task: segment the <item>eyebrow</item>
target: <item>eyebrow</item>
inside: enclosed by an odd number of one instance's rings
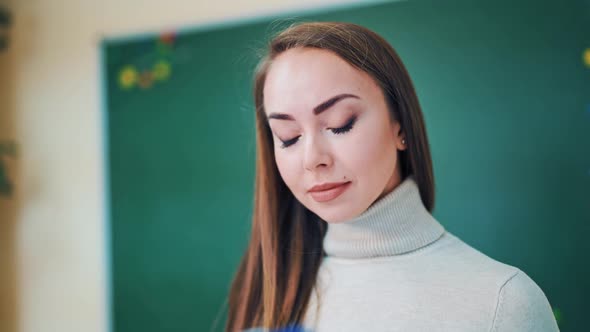
[[[353,94],[343,93],[345,94],[340,94],[333,97],[323,102],[317,106],[313,110],[313,114],[318,115],[323,112],[327,110],[338,102],[342,100],[348,98],[352,98],[359,99],[361,98]],[[287,120],[294,121],[294,119],[291,115],[282,113],[270,113],[268,116],[269,121],[270,119]]]

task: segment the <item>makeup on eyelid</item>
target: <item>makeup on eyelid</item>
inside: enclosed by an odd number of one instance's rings
[[[344,134],[348,132],[352,129],[356,122],[358,117],[357,115],[353,115],[345,124],[344,126],[335,128],[327,128],[330,130],[335,134],[337,135]],[[280,147],[282,148],[286,148],[294,144],[295,144],[299,137],[298,135],[297,137],[283,141],[283,140],[279,139],[282,143]]]

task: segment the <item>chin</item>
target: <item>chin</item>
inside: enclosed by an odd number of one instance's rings
[[[302,194],[298,199],[306,208],[328,223],[335,224],[344,222],[352,219],[361,214],[364,209],[357,204],[351,203],[355,201],[349,197],[338,202],[318,203],[306,194]]]
[[[349,209],[345,209],[341,205],[328,208],[315,208],[314,210],[310,210],[317,215],[323,220],[331,224],[336,224],[344,222],[348,220],[352,219],[358,215],[358,214],[354,212]]]

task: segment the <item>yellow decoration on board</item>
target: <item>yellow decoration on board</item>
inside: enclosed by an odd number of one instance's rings
[[[132,66],[126,66],[120,71],[119,78],[119,82],[121,86],[122,87],[126,89],[132,88],[137,82],[138,76],[137,70]]]
[[[155,80],[160,81],[168,79],[170,75],[171,70],[171,66],[170,65],[167,61],[161,60],[154,65],[153,71],[153,75]]]
[[[590,68],[590,48],[586,48],[586,49],[583,54],[584,64],[585,62],[586,67]]]

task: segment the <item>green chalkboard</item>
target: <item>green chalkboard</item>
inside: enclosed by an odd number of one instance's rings
[[[423,108],[433,156],[437,188],[434,216],[450,231],[489,256],[522,269],[542,287],[555,311],[562,331],[583,331],[590,292],[590,267],[588,263],[590,224],[590,68],[584,62],[585,49],[590,48],[590,6],[588,1],[514,1],[430,0],[380,3],[298,15],[297,20],[330,20],[354,22],[369,27],[385,37],[398,51],[413,79]],[[225,321],[224,301],[232,277],[248,239],[252,203],[255,147],[251,79],[259,51],[269,36],[283,25],[276,17],[161,33],[105,39],[101,46],[102,59],[108,193],[110,317],[113,332],[190,331],[221,331]]]

